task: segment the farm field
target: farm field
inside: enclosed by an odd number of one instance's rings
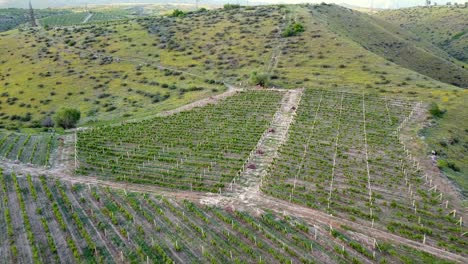
[[[37,28],[27,24],[27,10],[0,9],[0,22],[9,21],[0,37],[0,263],[393,263],[468,263],[468,197],[468,107],[468,71],[463,56],[465,12],[460,7],[414,8],[365,13],[329,3],[316,4],[243,6],[232,3],[216,8],[187,4],[147,4],[77,5],[54,9],[63,0],[58,0],[45,9],[36,11]],[[432,30],[423,23],[434,23]]]
[[[52,134],[31,134],[9,133],[4,132],[0,134],[0,156],[5,159],[38,165],[46,166],[50,166],[51,157],[53,151],[57,146],[56,137]]]
[[[245,161],[257,143],[261,136],[268,128],[270,121],[277,110],[282,96],[281,92],[267,91],[250,91],[239,93],[215,105],[210,105],[187,112],[178,113],[173,116],[156,118],[135,123],[130,123],[119,126],[100,127],[78,133],[78,141],[77,150],[79,162],[79,173],[95,175],[107,179],[140,183],[149,183],[167,187],[194,190],[215,192],[226,187],[247,165]]]
[[[399,139],[400,126],[419,110],[416,102],[406,101],[376,97],[371,95],[308,90],[302,98],[297,117],[291,128],[288,140],[281,150],[262,186],[264,192],[273,196],[327,212],[333,215],[359,222],[366,222],[373,227],[387,230],[405,237],[467,255],[466,247],[468,240],[459,234],[467,232],[461,222],[462,218],[457,216],[452,207],[447,207],[449,197],[437,190],[437,186],[420,168]]]
[[[17,27],[23,24],[28,23],[30,19],[28,10],[16,8],[10,8],[6,9],[0,9],[0,32],[8,31]],[[34,11],[38,19],[51,16],[57,15],[61,15],[65,14],[70,13],[70,11],[64,10],[58,10],[43,9]]]
[[[57,15],[41,19],[40,22],[44,27],[57,27],[72,26],[76,26],[84,24],[92,24],[98,22],[106,22],[125,19],[131,17],[131,12],[127,11],[123,9],[116,9],[96,10],[92,9],[87,12],[82,11],[72,12],[67,14],[61,15]]]
[[[85,12],[78,12],[76,13],[71,13],[58,16],[54,16],[45,18],[40,20],[41,25],[46,26],[44,27],[63,26],[69,26],[81,24],[87,16],[89,14]]]
[[[346,229],[330,230],[325,226],[316,225],[310,226],[302,220],[286,215],[276,215],[270,212],[265,212],[257,216],[227,208],[205,207],[186,200],[178,201],[159,196],[126,192],[86,185],[66,183],[44,177],[32,177],[28,175],[11,175],[0,171],[2,217],[0,217],[2,242],[0,246],[1,258],[7,262],[36,263],[65,262],[70,263],[118,263],[122,262],[135,263],[176,263],[199,262],[226,263],[251,262],[270,263],[307,263],[319,260],[325,262],[414,261],[415,264],[438,260],[429,255],[403,247],[396,247],[381,242],[376,249],[353,237]]]

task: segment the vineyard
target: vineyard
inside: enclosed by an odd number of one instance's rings
[[[128,17],[129,13],[128,11],[118,9],[118,10],[99,11],[85,12],[75,12],[67,14],[61,15],[57,15],[44,18],[40,20],[41,25],[52,27],[55,26],[69,26],[109,21],[124,19]],[[86,18],[89,16],[88,20]]]
[[[286,215],[276,215],[270,212],[265,212],[258,216],[229,209],[200,206],[186,200],[178,202],[164,197],[119,191],[87,185],[67,183],[41,176],[37,177],[0,173],[0,191],[2,214],[0,221],[0,253],[4,262],[34,263],[181,263],[281,263],[343,262],[368,263],[372,261],[403,260],[415,263],[436,260],[429,255],[403,247],[395,247],[385,243],[364,241],[352,237],[352,233],[345,228],[340,230],[318,225],[310,226],[299,219]]]
[[[40,20],[41,25],[46,26],[66,26],[77,25],[82,24],[82,23],[87,16],[89,14],[85,12],[80,12],[78,13],[73,13],[55,16],[52,16],[44,18]]]
[[[52,134],[29,134],[7,133],[0,133],[0,157],[14,161],[18,161],[24,163],[46,166],[50,165],[52,150],[57,146],[56,137]]]
[[[264,192],[273,196],[327,212],[333,215],[395,233],[404,237],[467,255],[468,241],[464,234],[467,230],[463,226],[462,219],[449,204],[449,200],[420,169],[418,164],[400,142],[398,133],[401,127],[418,107],[415,102],[391,99],[362,94],[343,93],[315,90],[307,90],[302,99],[295,122],[291,127],[288,140],[281,150],[262,186]]]
[[[248,165],[244,163],[256,145],[261,135],[267,130],[273,116],[278,108],[282,93],[265,91],[242,92],[219,103],[168,117],[160,117],[135,123],[130,123],[119,126],[100,127],[78,133],[77,151],[79,162],[79,173],[96,175],[105,179],[111,179],[136,183],[150,183],[165,187],[204,191],[217,192],[233,180]]]

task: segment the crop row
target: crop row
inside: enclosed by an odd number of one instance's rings
[[[48,263],[52,262],[71,263],[115,263],[119,262],[136,263],[254,263],[272,263],[355,262],[390,259],[396,256],[373,245],[353,238],[349,228],[335,229],[319,225],[310,226],[301,220],[287,215],[280,216],[270,212],[263,213],[259,216],[253,216],[246,212],[235,211],[228,209],[201,206],[189,201],[176,201],[163,197],[88,186],[80,184],[71,184],[41,177],[8,175],[2,173],[0,178],[2,186],[2,208],[8,208],[0,219],[0,231],[12,226],[14,233],[1,232],[2,240],[0,251],[7,261]],[[14,210],[19,205],[20,210]]]
[[[136,183],[150,183],[166,187],[217,192],[240,173],[249,154],[256,145],[261,136],[267,129],[282,97],[281,92],[250,91],[240,93],[219,103],[166,117],[160,117],[136,123],[130,123],[119,126],[107,126],[85,131],[78,133],[77,151],[80,164],[79,172],[85,174],[90,173],[101,177]]]
[[[377,97],[369,95],[312,90],[308,90],[302,98],[297,117],[291,128],[287,143],[283,146],[262,188],[268,194],[293,202],[298,203],[377,228],[384,229],[415,240],[466,254],[468,240],[462,235],[466,231],[455,214],[450,214],[452,209],[444,207],[443,195],[432,184],[418,168],[400,143],[397,131],[398,126],[411,115],[415,103]]]

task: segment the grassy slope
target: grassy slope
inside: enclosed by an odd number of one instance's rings
[[[468,64],[468,25],[467,21],[468,13],[468,8],[441,7],[427,8],[416,7],[412,8],[382,11],[377,13],[376,16],[393,23],[413,32],[424,40],[432,43],[443,49],[455,58]]]
[[[431,126],[420,132],[425,137],[425,141],[428,145],[428,149],[436,151],[440,159],[456,165],[452,168],[445,166],[442,169],[445,175],[456,183],[464,196],[468,197],[468,163],[468,108],[465,106],[468,101],[468,91],[464,90],[457,93],[448,93],[444,91],[436,91],[432,92],[433,98],[446,112],[442,118],[433,120]]]
[[[338,87],[353,90],[365,90],[369,92],[389,92],[397,95],[412,96],[413,92],[425,91],[429,88],[453,89],[453,86],[445,84],[408,69],[403,68],[396,64],[388,61],[378,55],[371,52],[352,40],[334,33],[325,19],[310,13],[310,9],[306,7],[292,6],[291,12],[298,21],[304,25],[306,31],[298,36],[290,37],[285,39],[277,68],[274,71],[273,81],[274,85],[291,88],[296,87]]]
[[[79,107],[84,115],[84,122],[96,119],[113,119],[170,109],[194,100],[214,94],[212,89],[217,88],[220,92],[223,86],[204,83],[204,79],[192,76],[181,76],[169,75],[161,70],[153,67],[148,66],[137,68],[139,63],[132,61],[114,61],[109,64],[101,65],[102,59],[89,59],[93,55],[92,51],[68,47],[59,36],[63,37],[69,35],[81,35],[77,33],[69,32],[40,31],[35,33],[21,32],[15,30],[3,34],[0,40],[0,50],[2,57],[0,64],[1,118],[0,122],[4,126],[19,123],[11,120],[18,116],[24,118],[29,112],[32,120],[40,121],[46,116],[52,114],[59,106],[70,106]],[[181,88],[204,87],[203,91],[188,92],[181,96]],[[153,102],[158,93],[161,98],[166,95],[171,97],[161,102]],[[176,84],[175,89],[164,88],[164,84],[170,85]],[[16,102],[9,104],[14,98],[18,98]]]
[[[462,87],[468,87],[468,70],[464,69],[459,65],[446,53],[430,43],[421,40],[415,35],[392,24],[366,14],[333,5],[322,5],[311,8],[312,14],[317,17],[324,20],[328,23],[328,27],[334,31],[353,40],[369,50],[379,55],[404,67],[410,69],[439,80]]]

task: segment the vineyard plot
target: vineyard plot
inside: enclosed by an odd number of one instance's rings
[[[137,183],[147,183],[161,186],[191,190],[218,192],[222,188],[241,172],[250,153],[255,147],[262,134],[267,130],[274,114],[279,108],[283,92],[265,91],[249,91],[240,93],[215,104],[166,117],[160,117],[135,123],[130,123],[119,126],[102,127],[85,131],[78,133],[77,151],[79,162],[79,173],[96,175],[102,178]]]
[[[57,146],[56,136],[52,134],[29,134],[7,133],[0,133],[0,156],[6,159],[32,164],[45,166],[50,165],[52,150]]]
[[[392,232],[411,239],[447,249],[456,253],[468,254],[467,248],[468,239],[462,234],[467,231],[451,208],[446,208],[443,196],[415,165],[399,141],[397,128],[410,115],[416,104],[408,101],[389,99],[368,95],[315,90],[307,90],[302,99],[295,122],[291,127],[288,141],[280,150],[279,157],[274,161],[266,180],[261,188],[264,192],[273,196],[328,212],[333,215]]]
[[[259,216],[253,216],[246,212],[198,205],[189,201],[177,201],[158,196],[120,191],[81,184],[73,184],[50,179],[45,176],[35,177],[2,173],[0,169],[0,193],[2,213],[0,217],[0,230],[14,228],[14,232],[0,232],[2,259],[7,262],[48,263],[310,263],[318,262],[325,263],[363,263],[396,259],[399,251],[408,249],[393,247],[382,242],[379,250],[358,238],[353,237],[346,229],[332,230],[322,225],[311,226],[300,219],[285,215],[281,216],[270,212],[263,213]],[[411,255],[418,252],[410,251],[404,254],[411,260],[417,261],[417,256],[412,259]]]

